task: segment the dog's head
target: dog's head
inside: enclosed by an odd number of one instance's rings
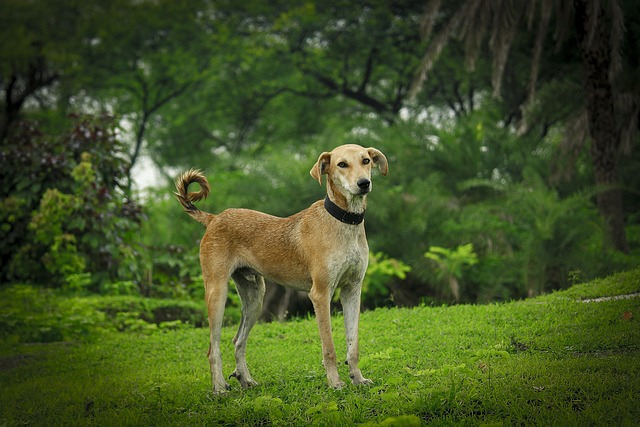
[[[378,167],[381,174],[385,176],[388,174],[388,162],[383,153],[374,148],[366,148],[353,144],[341,145],[330,152],[322,153],[310,172],[311,176],[317,180],[322,186],[322,175],[326,174],[333,185],[338,186],[341,192],[353,196],[363,196],[370,192],[372,188],[371,177],[372,167]]]

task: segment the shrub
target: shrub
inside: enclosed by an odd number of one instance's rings
[[[390,294],[390,282],[398,279],[402,280],[406,278],[406,273],[410,271],[411,267],[399,260],[389,257],[381,252],[369,252],[369,262],[367,270],[362,286],[362,295],[363,305],[369,308],[373,308],[384,305]]]
[[[471,266],[478,263],[478,258],[476,254],[473,250],[473,243],[464,245],[459,245],[456,250],[452,250],[436,246],[432,246],[426,254],[425,252],[425,257],[431,260],[435,263],[439,278],[445,282],[448,286],[451,294],[457,303],[461,298],[461,292],[459,280],[467,266]]]
[[[138,276],[138,265],[134,241],[142,214],[139,206],[128,197],[127,182],[128,163],[125,158],[124,146],[118,141],[112,119],[108,117],[79,116],[74,118],[76,123],[68,132],[56,137],[43,135],[33,123],[25,123],[4,142],[0,150],[0,217],[2,224],[0,231],[0,282],[25,282],[61,287],[67,277],[89,272],[96,288],[99,282],[122,279],[130,280]]]
[[[188,327],[206,327],[208,323],[205,302],[146,298],[138,296],[65,296],[61,291],[26,285],[13,285],[0,290],[0,341],[7,343],[43,343],[61,341],[89,341],[95,339],[104,331],[128,331],[142,333],[151,333],[155,331]],[[225,313],[225,323],[230,324],[239,322],[239,310],[232,310]]]
[[[94,309],[104,313],[109,321],[119,330],[137,329],[142,323],[160,325],[166,322],[174,322],[179,321],[195,327],[202,327],[208,325],[205,303],[186,300],[157,299],[134,296],[108,296],[106,297],[90,297]]]
[[[26,285],[14,285],[0,290],[0,341],[9,342],[36,342],[41,343],[48,342],[91,339],[96,332],[104,328],[106,317],[104,313],[93,309],[92,305],[81,301],[62,298],[58,296],[51,289],[44,289]]]

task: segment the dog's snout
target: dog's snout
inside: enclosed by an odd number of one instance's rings
[[[367,190],[370,188],[371,182],[370,180],[365,178],[362,178],[357,181],[357,183],[358,187],[362,190]]]

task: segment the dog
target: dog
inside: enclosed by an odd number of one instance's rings
[[[210,329],[210,342],[208,354],[214,395],[218,395],[231,389],[223,375],[220,345],[221,328],[230,277],[234,280],[242,305],[242,317],[234,342],[236,367],[230,377],[236,378],[245,389],[258,384],[252,377],[247,366],[245,354],[248,336],[259,317],[265,292],[265,277],[282,285],[307,292],[313,305],[321,339],[323,361],[329,386],[338,389],[344,386],[338,374],[335,349],[332,336],[330,304],[335,291],[339,287],[345,326],[349,375],[353,384],[372,384],[371,380],[365,378],[359,369],[358,330],[362,282],[368,265],[368,248],[363,221],[367,196],[372,190],[371,173],[375,166],[384,177],[388,172],[388,160],[380,150],[347,144],[321,154],[309,174],[322,185],[323,175],[327,175],[326,198],[313,203],[310,207],[287,218],[282,218],[247,209],[228,209],[216,215],[198,209],[193,203],[207,197],[210,191],[209,183],[200,171],[193,169],[183,173],[176,181],[176,197],[191,217],[207,227],[200,244],[200,257]],[[188,186],[197,182],[201,190],[189,193]]]

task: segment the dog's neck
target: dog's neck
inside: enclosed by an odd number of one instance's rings
[[[328,195],[327,195],[324,201],[324,206],[326,211],[332,216],[336,219],[343,223],[351,225],[357,225],[361,224],[364,219],[365,212],[357,213],[349,212],[341,208],[331,201]]]

